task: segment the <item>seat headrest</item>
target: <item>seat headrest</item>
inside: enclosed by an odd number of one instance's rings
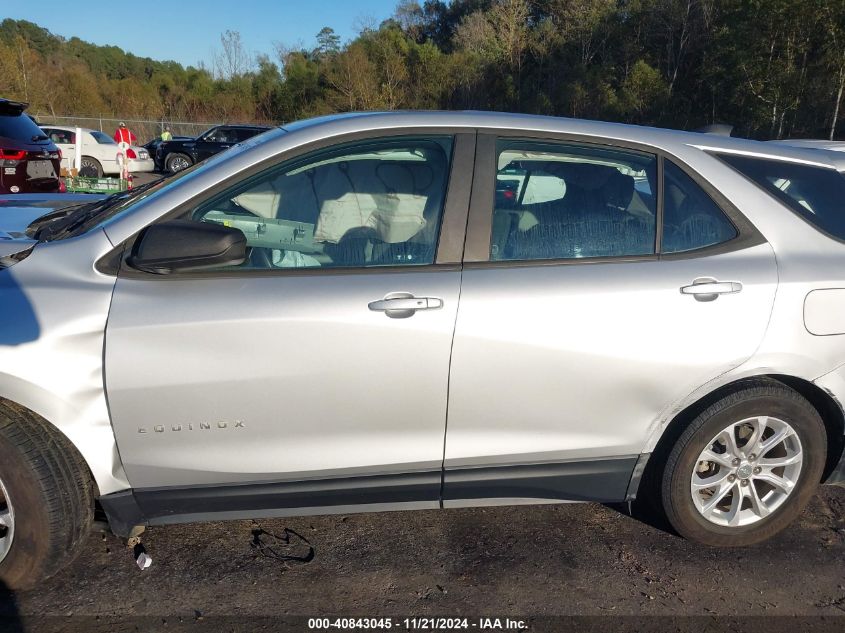
[[[635,186],[633,177],[628,175],[623,174],[614,168],[613,173],[608,179],[602,188],[604,199],[607,204],[620,209],[627,209],[629,206],[633,197]]]

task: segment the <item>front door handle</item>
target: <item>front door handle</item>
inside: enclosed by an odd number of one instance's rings
[[[740,282],[732,281],[721,281],[711,278],[698,278],[690,285],[684,286],[679,289],[681,293],[687,295],[693,295],[697,301],[712,301],[722,294],[731,294],[740,292],[743,286]]]
[[[390,293],[383,299],[370,302],[368,305],[369,310],[373,311],[384,312],[388,317],[395,318],[406,318],[412,316],[416,311],[421,310],[439,309],[443,307],[443,303],[442,299],[434,297],[416,297],[409,293]]]

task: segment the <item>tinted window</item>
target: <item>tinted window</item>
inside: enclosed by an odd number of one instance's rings
[[[27,115],[23,114],[12,115],[0,113],[0,137],[4,137],[26,142],[31,142],[35,139],[44,140],[44,133]]]
[[[106,134],[100,131],[95,131],[93,130],[89,132],[94,138],[98,144],[116,144],[116,142],[113,138]]]
[[[235,143],[239,142],[237,130],[225,127],[219,127],[208,133],[204,139],[209,142],[220,143]]]
[[[839,239],[845,239],[845,210],[842,205],[845,200],[845,177],[833,169],[795,163],[723,154],[718,157],[739,171],[818,228]]]
[[[233,130],[234,135],[238,142],[246,140],[262,132],[263,130],[252,129],[244,128],[241,128]]]
[[[525,260],[644,255],[654,253],[655,237],[655,204],[656,160],[654,156],[632,151],[581,145],[500,140],[498,144],[495,204],[493,215],[490,254],[491,260]]]
[[[373,141],[317,152],[306,158],[283,164],[232,188],[192,212],[191,219],[239,228],[247,237],[250,256],[241,268],[256,269],[420,265],[433,264],[448,178],[452,139],[448,137],[414,138]]]
[[[714,245],[731,240],[738,235],[736,229],[720,208],[694,180],[668,159],[664,164],[665,192],[662,252],[669,253],[688,251]]]

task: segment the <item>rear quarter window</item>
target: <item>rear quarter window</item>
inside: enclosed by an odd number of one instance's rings
[[[845,177],[835,169],[783,161],[724,154],[718,154],[720,159],[744,175],[820,230],[840,240],[845,241]]]

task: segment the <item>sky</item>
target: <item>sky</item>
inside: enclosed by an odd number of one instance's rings
[[[185,65],[196,65],[201,61],[211,68],[212,51],[220,46],[220,34],[226,30],[239,31],[248,52],[274,54],[274,42],[296,47],[313,48],[316,44],[315,36],[324,25],[333,28],[343,42],[354,38],[362,24],[376,26],[393,13],[398,0],[155,0],[94,3],[42,0],[35,2],[3,0],[4,7],[0,11],[0,18],[24,19],[46,28],[53,33],[68,38],[73,36],[100,45],[115,45],[138,56],[162,60],[174,60]]]

